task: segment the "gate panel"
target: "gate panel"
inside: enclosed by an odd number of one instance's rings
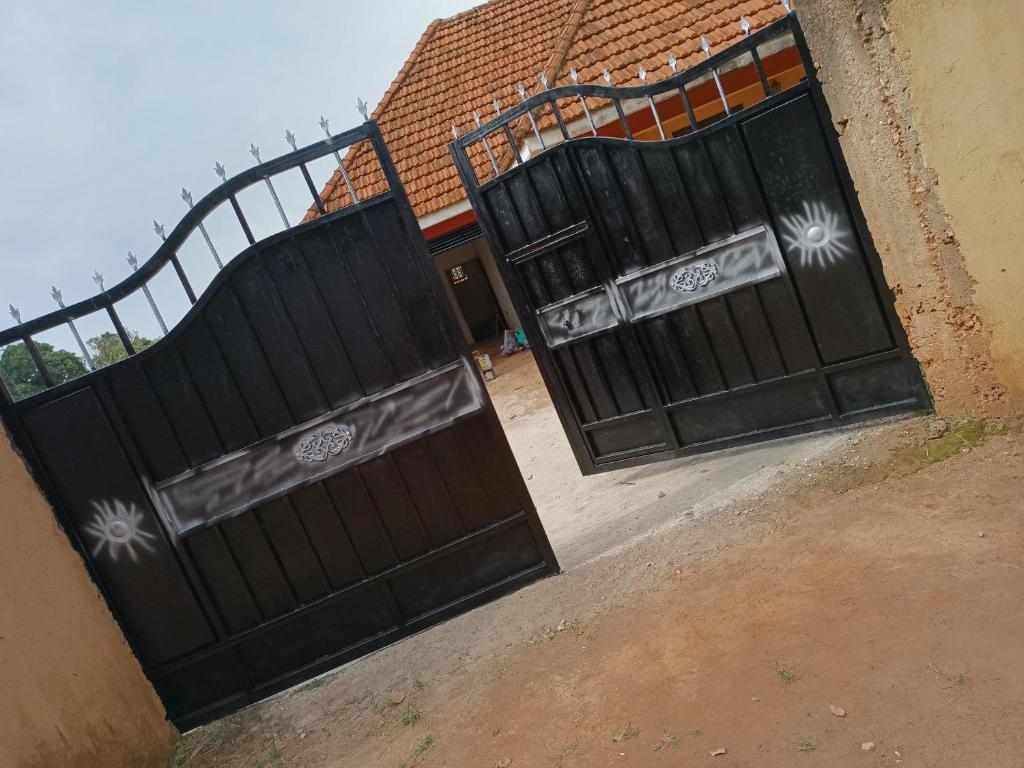
[[[4,416],[55,504],[179,729],[204,722],[556,570],[557,565],[473,361],[455,342],[458,335],[418,228],[375,125],[371,123],[231,180],[192,210],[208,211],[287,162],[298,165],[357,141],[367,141],[381,160],[392,189],[253,244],[221,271],[179,325],[149,349],[96,372],[4,407]],[[112,295],[140,288],[139,276],[88,302],[0,334],[0,346],[79,317],[100,304],[114,315]],[[138,276],[157,272],[202,219],[191,214]]]
[[[638,89],[572,85],[541,92],[452,143],[451,152],[535,349],[539,365],[582,471],[589,472],[834,425],[891,412],[927,408],[928,400],[860,213],[817,83],[806,79],[783,92],[771,92],[755,57],[761,44],[794,46],[807,73],[815,71],[793,14],[693,69]],[[683,98],[687,84],[713,76],[721,69],[748,69],[765,97],[753,107],[726,109],[723,117],[674,140],[636,141],[621,115],[624,101],[653,105]],[[590,96],[615,105],[625,139],[610,138],[604,127],[559,141],[549,138],[545,149],[502,170],[474,166],[469,148],[518,126],[531,110],[552,111]]]

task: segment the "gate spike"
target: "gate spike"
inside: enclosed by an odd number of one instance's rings
[[[612,85],[612,75],[608,69],[604,69],[602,73],[603,78],[608,85]]]
[[[789,14],[792,12],[791,0],[781,0],[781,3]]]
[[[101,292],[105,292],[104,280],[102,275],[97,269],[92,277],[93,281],[97,284]]]
[[[711,46],[710,42],[706,37],[702,35],[701,38],[701,47],[705,54],[707,58],[711,58]]]
[[[486,133],[482,139],[487,156],[490,161],[495,172],[496,177],[500,175],[500,170],[492,151]],[[481,119],[478,112],[475,109],[472,114],[475,123],[478,128],[480,128],[482,124]]]
[[[191,194],[185,187],[181,187],[181,198],[187,205],[191,209],[193,206],[193,199]]]
[[[167,327],[161,314],[150,291],[147,283],[143,283],[142,290],[163,334],[166,335],[168,331]],[[127,260],[134,273],[138,268],[138,261],[134,253],[129,250]]]
[[[296,140],[295,136],[290,130],[286,129],[285,134],[285,138],[286,142],[290,145],[293,151],[297,151],[297,147]]]
[[[358,203],[361,200],[355,190],[341,156],[338,150],[333,150],[333,154],[337,163],[347,190],[354,203]],[[329,121],[322,115],[319,122],[319,125],[328,139],[332,138],[329,127]]]
[[[226,182],[226,170],[224,166],[219,162],[215,162],[214,170],[217,175],[222,181],[222,182]]]
[[[676,58],[674,54],[670,53],[668,57],[668,64],[672,72],[675,73],[677,72],[677,67],[678,63]]]
[[[166,237],[165,230],[164,226],[160,224],[154,219],[153,226],[154,232],[162,239],[160,240],[166,241]]]
[[[9,304],[9,311],[13,319],[19,324],[22,322],[21,317],[21,313],[13,304]]]
[[[64,305],[62,297],[62,292],[55,287],[57,286],[52,286],[51,291],[51,296],[60,308],[64,308]]]
[[[357,98],[357,110],[364,120],[365,121],[369,120],[368,111],[368,107],[367,103],[360,98]]]
[[[252,141],[250,144],[250,154],[256,159],[257,163],[262,163],[260,156],[260,149]]]
[[[577,97],[583,109],[585,115],[590,125],[593,136],[598,136],[597,128],[585,99],[582,94],[577,94]],[[570,77],[575,85],[579,83],[579,75],[576,68],[570,68]]]
[[[458,129],[454,123],[452,123],[450,129],[453,139],[457,140],[459,137]]]
[[[648,93],[647,99],[659,133],[661,140],[666,140],[666,135],[656,107],[655,101],[652,95]],[[647,71],[642,65],[638,72],[638,77],[645,86],[647,85]]]
[[[542,72],[539,76],[540,81],[545,90],[549,90],[549,82],[546,73]]]
[[[643,84],[647,85],[647,71],[642,65],[638,71],[638,78]]]
[[[539,131],[536,121],[532,112],[532,110],[527,110],[527,115],[533,132],[539,143],[541,150],[545,150],[546,146],[542,136]],[[527,101],[528,95],[525,86],[520,82],[516,87],[522,101]]]
[[[330,138],[329,121],[322,115],[320,118],[319,125],[326,135]]]
[[[741,16],[740,23],[741,29],[745,35],[749,36],[751,31],[751,26],[749,20],[745,16]]]

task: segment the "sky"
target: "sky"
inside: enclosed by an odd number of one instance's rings
[[[56,309],[49,287],[59,286],[67,305],[96,293],[92,275],[98,269],[109,288],[131,273],[126,254],[131,249],[143,263],[160,243],[152,228],[155,218],[170,232],[187,209],[179,193],[186,186],[197,201],[220,182],[212,170],[217,160],[233,175],[254,164],[248,144],[255,142],[264,161],[289,151],[283,133],[290,128],[301,146],[323,138],[318,118],[327,116],[333,134],[358,124],[357,97],[376,105],[431,20],[455,14],[478,3],[470,0],[290,3],[253,0],[244,3],[186,0],[171,2],[0,1],[0,319],[0,329],[14,325],[6,306],[14,303],[26,320]],[[243,192],[242,203],[258,236],[281,226],[263,185]],[[213,275],[212,255],[195,237],[182,250],[181,258],[200,289]],[[152,289],[169,325],[186,309],[181,291],[167,273],[159,275]],[[226,256],[243,246],[237,224],[215,214],[209,228],[219,251]],[[141,295],[121,308],[127,326],[150,337],[158,331]],[[278,189],[293,224],[311,201],[298,176]],[[83,337],[110,329],[106,318],[92,317],[80,322]],[[71,349],[70,333],[55,332],[39,339]],[[327,179],[334,166],[326,161],[313,169],[318,183]]]

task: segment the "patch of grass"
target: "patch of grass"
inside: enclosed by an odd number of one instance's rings
[[[427,686],[427,684],[417,677],[413,682],[413,686],[416,691],[420,691],[424,690]]]
[[[671,748],[677,746],[679,742],[679,738],[677,736],[670,734],[666,729],[662,735],[658,742],[653,745],[653,751],[657,752],[667,748]]]
[[[970,418],[963,418],[948,422],[948,430],[942,435],[934,439],[929,439],[918,445],[908,445],[893,451],[891,461],[891,468],[898,474],[913,474],[930,465],[950,458],[961,452],[965,448],[973,448],[981,444],[991,436],[1007,434],[1012,430],[1007,423],[999,420],[985,420]]]
[[[283,759],[275,747],[264,759],[263,759],[254,766],[254,768],[278,768],[284,765]]]
[[[796,749],[801,752],[814,752],[817,748],[817,744],[812,740],[806,738],[797,743]]]
[[[929,666],[934,672],[943,678],[949,683],[949,687],[958,688],[967,684],[968,680],[967,676],[963,674],[954,675],[944,671],[935,665],[930,663]]]
[[[693,737],[697,737],[702,735],[702,730],[698,728],[694,728],[687,731],[688,735]]]
[[[326,684],[326,680],[322,678],[316,678],[318,679],[311,680],[298,687],[295,692],[298,693],[303,693],[317,689]]]
[[[420,714],[417,708],[408,702],[398,718],[398,723],[403,726],[411,725],[417,722],[420,718]]]
[[[423,736],[414,748],[413,752],[416,757],[420,757],[431,749],[434,744],[434,738],[428,734]]]
[[[781,665],[777,665],[776,673],[784,682],[789,683],[797,679],[798,676],[795,670]]]
[[[629,723],[614,734],[613,741],[620,743],[631,739],[640,734],[641,730]]]

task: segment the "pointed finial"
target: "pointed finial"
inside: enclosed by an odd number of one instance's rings
[[[92,277],[94,282],[98,285],[100,291],[105,291],[104,280],[102,275],[97,269]]]
[[[320,117],[319,125],[324,132],[326,136],[330,137],[329,122],[324,116]]]
[[[542,72],[539,76],[540,82],[546,91],[549,87],[549,82],[546,73]]]
[[[285,134],[285,138],[286,142],[290,145],[293,151],[297,150],[296,140],[295,136],[291,131],[286,129]]]
[[[153,227],[154,231],[162,240],[166,240],[165,230],[163,225],[159,224],[155,219],[153,222]]]
[[[55,286],[52,286],[51,292],[51,296],[58,306],[62,308],[64,307],[62,296],[62,292],[58,290]]]
[[[668,59],[668,64],[673,73],[677,72],[677,67],[678,63],[676,58],[674,54],[670,52]]]
[[[479,128],[481,125],[481,119],[477,111],[474,110],[472,114],[475,123]]]
[[[709,41],[706,37],[702,35],[701,38],[701,47],[704,52],[709,59],[711,55],[711,45]]]
[[[496,114],[501,115],[501,105],[499,100],[496,97],[492,102],[493,106],[495,110]]]
[[[787,13],[791,13],[792,11],[791,0],[781,0],[782,5],[783,5],[787,12]]]
[[[186,204],[187,204],[189,208],[193,208],[193,199],[191,194],[186,188],[182,187],[181,192],[181,197]]]
[[[579,76],[578,72],[576,68],[570,68],[570,77],[574,83],[578,83]]]
[[[519,82],[516,87],[521,99],[525,100],[527,98],[525,85]]]
[[[740,23],[741,29],[744,33],[744,34],[749,36],[751,30],[751,26],[749,20],[745,16],[741,16]]]
[[[647,71],[642,65],[638,71],[638,77],[640,81],[646,84],[647,80]]]
[[[368,112],[368,106],[366,102],[359,97],[357,100],[357,110],[364,120],[365,121],[369,119]]]
[[[602,76],[606,83],[610,85],[612,82],[612,77],[610,71],[607,69],[603,69]]]
[[[9,306],[9,311],[13,319],[19,324],[22,322],[21,318],[21,314],[19,310],[11,304]]]
[[[457,126],[453,123],[452,123],[450,128],[453,139],[458,139],[459,136]]]
[[[133,252],[128,251],[127,261],[131,266],[133,271],[136,271],[138,267],[138,262],[137,258]]]
[[[214,169],[216,174],[221,178],[222,182],[226,182],[226,170],[224,166],[218,162],[215,162],[215,166]]]
[[[259,148],[255,144],[251,142],[250,145],[250,154],[256,159],[257,163],[261,163],[260,152]]]

